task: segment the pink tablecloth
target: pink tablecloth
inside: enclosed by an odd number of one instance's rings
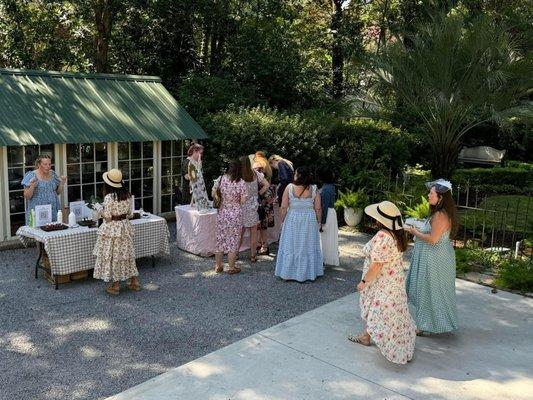
[[[217,210],[205,214],[201,214],[189,205],[175,206],[176,220],[176,230],[177,244],[179,248],[188,252],[205,257],[212,256],[215,250],[216,236],[215,230]],[[268,229],[268,239],[270,243],[278,241],[280,232],[279,215],[279,209],[275,204],[275,227]],[[249,231],[247,231],[244,238],[240,251],[248,250],[250,246],[249,237]]]

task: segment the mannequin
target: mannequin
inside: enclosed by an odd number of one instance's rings
[[[197,209],[201,214],[207,212],[211,209],[208,198],[202,171],[202,162],[203,146],[196,143],[189,147],[188,152],[188,159],[189,161],[187,171],[185,177],[189,182],[192,196],[190,205],[195,204]]]

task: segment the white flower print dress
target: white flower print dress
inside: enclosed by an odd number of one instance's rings
[[[104,219],[103,224],[98,228],[97,239],[93,252],[96,257],[96,260],[93,277],[97,279],[101,279],[107,282],[112,282],[123,281],[139,274],[135,263],[135,252],[133,242],[133,238],[134,230],[129,219],[106,222],[105,219],[109,219],[113,216],[118,216],[126,214],[128,218],[132,216],[131,211],[131,198],[124,201],[117,201],[113,194],[107,194],[104,199],[103,206],[96,207]]]
[[[360,301],[361,317],[367,322],[367,330],[385,358],[393,363],[404,364],[411,360],[414,352],[416,333],[416,326],[409,312],[402,261],[402,253],[398,250],[395,239],[388,233],[380,231],[365,245],[363,250],[366,256],[364,267],[363,276],[366,274],[372,262],[383,263],[383,267],[376,279],[361,292]]]

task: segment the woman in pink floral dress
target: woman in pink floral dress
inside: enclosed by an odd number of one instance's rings
[[[222,259],[224,253],[228,253],[229,266],[230,266],[228,273],[233,274],[240,272],[240,268],[235,266],[236,257],[239,249],[241,233],[243,225],[242,209],[241,206],[246,200],[247,187],[241,177],[241,166],[239,160],[235,160],[230,163],[228,173],[220,178],[219,186],[221,195],[221,204],[217,215],[216,226],[216,250],[215,254],[216,262],[215,271],[218,273],[223,272]]]
[[[411,360],[413,356],[416,336],[416,326],[409,312],[405,284],[402,259],[402,253],[408,247],[400,212],[393,203],[385,201],[378,204],[367,206],[364,212],[376,220],[380,228],[379,232],[364,246],[364,252],[366,256],[362,279],[357,288],[360,292],[361,318],[366,321],[366,329],[358,336],[348,336],[349,340],[369,347],[373,340],[387,360],[394,363],[404,364]]]

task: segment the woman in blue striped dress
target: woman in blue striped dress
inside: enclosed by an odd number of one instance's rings
[[[456,330],[458,326],[455,285],[456,269],[455,254],[452,241],[457,229],[456,216],[456,206],[451,193],[451,182],[440,179],[427,184],[430,189],[428,196],[431,210],[431,215],[421,231],[413,227],[405,227],[404,229],[415,236],[415,244],[411,263],[406,283],[409,303],[413,317],[417,326],[417,334],[430,333],[442,333]]]
[[[316,186],[311,184],[312,180],[309,170],[305,167],[296,169],[294,182],[286,187],[283,195],[280,214],[283,225],[276,263],[275,275],[285,280],[295,280],[301,282],[309,280],[314,280],[319,276],[323,276],[323,257],[321,252],[319,231],[321,218],[321,209],[320,198]]]

